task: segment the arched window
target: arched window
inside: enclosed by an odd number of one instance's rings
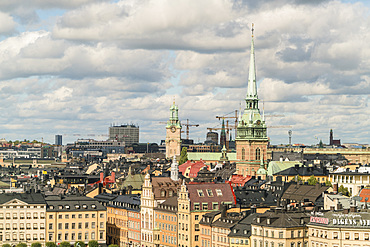
[[[246,149],[242,148],[242,152],[241,157],[242,160],[245,160],[245,150]]]
[[[254,160],[260,160],[261,159],[260,152],[260,148],[257,148],[256,151],[256,159]]]

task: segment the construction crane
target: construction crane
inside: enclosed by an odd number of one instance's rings
[[[189,137],[189,131],[190,133],[189,127],[199,127],[199,124],[189,124],[189,119],[187,119],[187,123],[185,124],[181,124],[185,126],[186,126],[186,138],[188,141]]]
[[[223,116],[216,116],[217,120],[218,118],[219,120],[228,118],[235,119],[235,126],[230,126],[230,129],[229,126],[229,122],[227,119],[226,124],[227,127],[225,128],[227,132],[227,135],[229,135],[229,130],[234,129],[235,129],[235,136],[237,135],[237,131],[236,128],[238,125],[238,110],[235,110],[235,111],[228,113]],[[235,113],[235,116],[226,116],[232,113]]]
[[[185,119],[187,120],[187,123],[182,123],[182,125],[186,126],[186,137],[187,141],[189,139],[190,129],[189,127],[199,127],[199,124],[189,124],[189,119]],[[167,122],[158,122],[161,124],[167,124]],[[181,131],[181,133],[184,133],[184,131]]]

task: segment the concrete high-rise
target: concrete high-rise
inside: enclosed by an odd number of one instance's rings
[[[55,135],[55,145],[60,146],[62,146],[62,135]]]
[[[139,126],[138,126],[131,124],[125,124],[127,125],[113,126],[109,127],[109,140],[116,140],[119,142],[125,142],[125,146],[128,146],[133,144],[134,143],[139,143]]]

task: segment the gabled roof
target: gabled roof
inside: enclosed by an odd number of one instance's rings
[[[312,185],[300,184],[292,183],[282,195],[282,199],[286,199],[298,201],[302,201],[302,202],[306,199],[311,202],[315,202],[321,197],[322,193],[322,192],[326,191],[329,187],[327,186],[323,186],[320,184]]]

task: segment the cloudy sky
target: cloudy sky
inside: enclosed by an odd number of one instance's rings
[[[104,139],[111,124],[133,123],[140,125],[140,142],[158,142],[165,137],[164,125],[158,122],[167,120],[174,96],[179,107],[180,119],[201,125],[190,129],[190,136],[197,141],[204,141],[208,127],[221,127],[215,116],[233,116],[234,111],[244,107],[248,75],[251,36],[251,24],[255,23],[255,49],[259,98],[264,101],[265,115],[284,115],[265,119],[268,125],[275,126],[290,125],[292,128],[269,128],[268,134],[273,144],[288,143],[288,129],[293,130],[293,143],[314,144],[321,138],[327,144],[330,129],[334,129],[334,137],[345,142],[370,143],[370,109],[369,105],[370,83],[370,8],[368,1],[292,0],[154,0],[0,0],[0,137],[8,140],[33,139],[54,143],[54,134],[63,134],[64,143],[85,137]]]

